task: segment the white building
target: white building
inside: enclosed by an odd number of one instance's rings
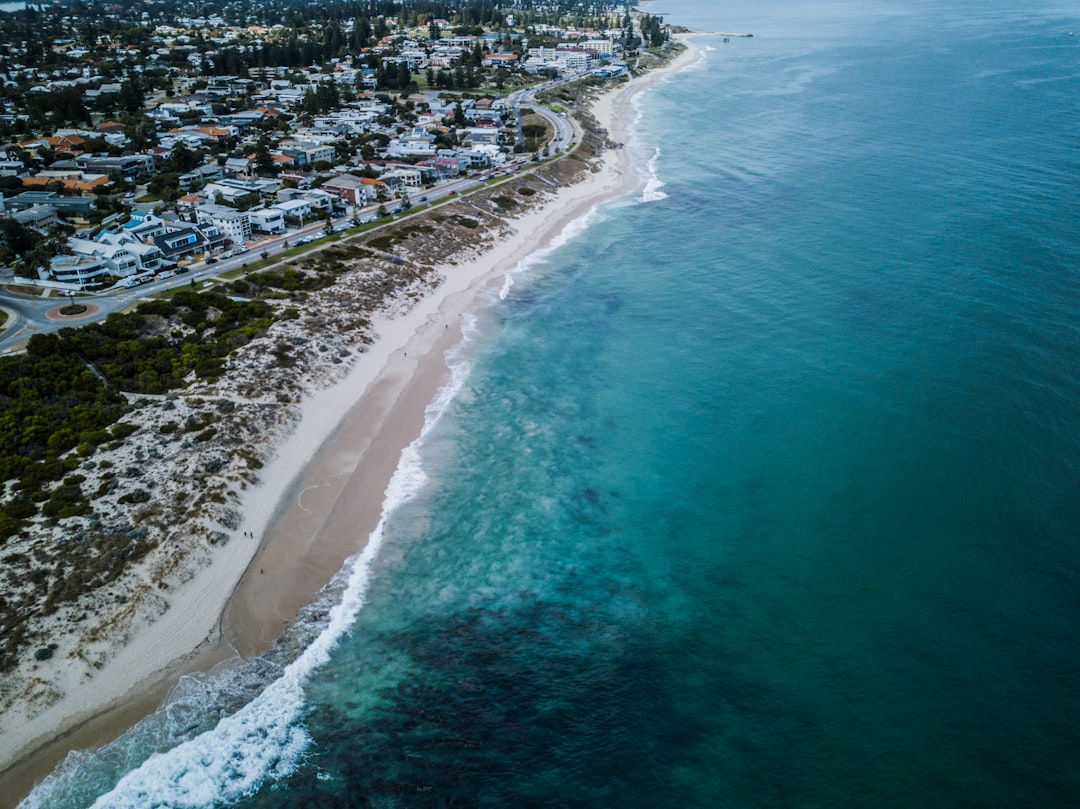
[[[274,234],[285,233],[286,225],[283,211],[276,207],[271,206],[266,208],[249,210],[248,215],[252,230],[264,233]]]
[[[243,243],[251,238],[251,224],[249,214],[222,205],[203,203],[195,208],[196,220],[200,225],[204,224],[213,226],[226,238],[237,244]]]
[[[48,273],[55,281],[74,285],[81,289],[97,284],[107,276],[112,275],[110,267],[101,259],[93,256],[81,255],[66,255],[60,254],[51,259]]]
[[[299,198],[283,201],[269,207],[278,211],[285,217],[293,217],[302,221],[310,218],[313,212],[311,201],[306,199]]]

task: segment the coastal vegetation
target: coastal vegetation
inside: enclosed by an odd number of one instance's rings
[[[100,445],[123,440],[134,429],[120,420],[130,408],[123,394],[162,394],[183,387],[195,379],[217,378],[224,372],[224,358],[241,345],[264,333],[276,316],[265,300],[237,301],[218,293],[198,293],[180,290],[169,300],[148,301],[127,314],[113,314],[102,322],[31,337],[25,354],[0,358],[0,476],[9,483],[7,497],[0,505],[0,542],[21,531],[27,519],[39,513],[57,520],[89,512],[87,496],[70,476]]]

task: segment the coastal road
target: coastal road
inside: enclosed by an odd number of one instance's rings
[[[59,292],[50,297],[9,292],[0,294],[0,307],[8,313],[8,321],[0,337],[0,352],[9,353],[36,333],[46,333],[66,327],[100,320],[158,292],[184,285],[196,285],[262,257],[263,253],[272,256],[305,241],[314,241],[325,234],[325,224],[320,221],[295,231],[262,239],[243,254],[216,260],[210,265],[200,262],[168,279],[158,279],[132,288],[116,287],[97,295],[79,296],[78,302],[96,307],[98,311],[76,320],[60,320],[47,317],[45,313],[65,303],[65,299]],[[519,108],[522,103],[528,103],[554,126],[555,134],[548,147],[551,155],[567,151],[574,145],[576,131],[572,119],[563,113],[555,112],[536,102],[535,93],[571,79],[549,81],[535,87],[518,90],[508,96],[520,128]],[[412,206],[444,202],[478,187],[496,177],[510,176],[527,167],[531,160],[524,158],[430,189],[419,189],[409,195]],[[351,226],[354,215],[350,213],[331,221],[335,232],[341,232]],[[363,224],[376,219],[377,204],[360,210],[356,215]],[[393,215],[401,212],[401,200],[388,200],[383,203]]]

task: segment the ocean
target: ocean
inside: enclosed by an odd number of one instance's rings
[[[469,322],[467,340],[452,356],[453,374],[390,485],[383,535],[341,573],[331,600],[312,606],[286,651],[183,684],[173,703],[107,749],[74,755],[23,804],[27,807],[527,807],[1074,807],[1080,805],[1080,42],[1080,15],[1070,2],[668,0],[645,8],[697,31],[753,32],[753,38],[695,37],[702,59],[641,96],[633,149],[642,169],[636,194],[601,206],[549,251],[521,265]]]

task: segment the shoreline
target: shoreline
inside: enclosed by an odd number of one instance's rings
[[[27,732],[17,743],[25,753],[0,774],[0,794],[22,797],[72,749],[103,745],[156,709],[182,675],[205,671],[230,658],[255,656],[268,650],[305,605],[314,600],[347,559],[361,550],[382,514],[386,488],[404,450],[420,433],[426,409],[444,383],[447,350],[461,342],[460,316],[476,306],[480,297],[523,260],[548,246],[572,223],[603,203],[631,192],[642,182],[629,150],[606,148],[600,156],[600,169],[576,184],[562,187],[540,205],[507,222],[513,234],[462,263],[437,266],[444,280],[403,314],[375,321],[376,338],[338,381],[302,400],[297,427],[276,447],[257,484],[245,490],[237,506],[243,519],[219,557],[175,596],[171,608],[119,650],[107,668],[127,674],[95,685],[93,703],[52,732]],[[637,113],[632,99],[693,59],[697,49],[689,44],[675,59],[601,95],[590,107],[591,115],[617,139],[629,139]]]

